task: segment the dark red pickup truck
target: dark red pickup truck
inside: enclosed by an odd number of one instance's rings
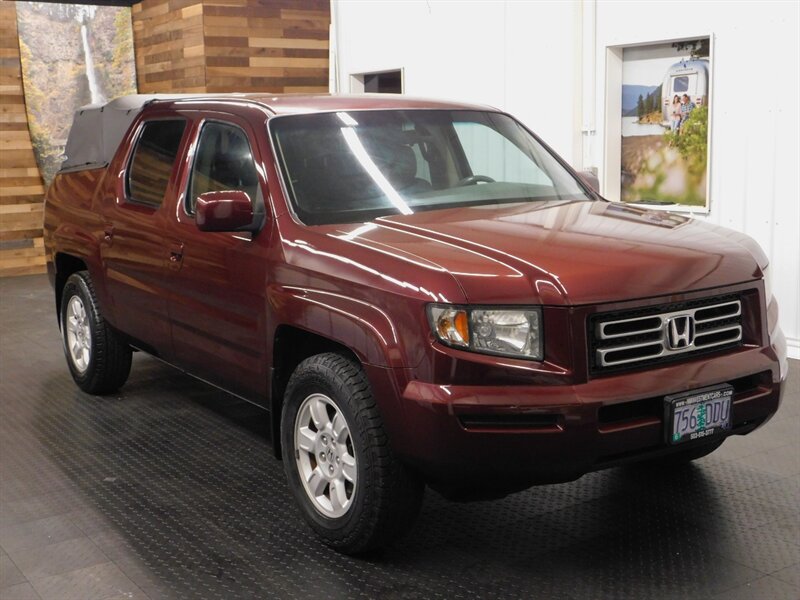
[[[605,201],[531,132],[507,114],[484,107],[385,96],[357,97],[223,95],[198,97],[129,97],[78,112],[67,147],[67,159],[46,195],[45,245],[68,365],[77,384],[90,394],[110,393],[126,383],[133,349],[141,350],[270,410],[274,445],[305,518],[327,543],[343,552],[361,552],[386,543],[407,528],[418,510],[425,484],[455,498],[488,498],[635,460],[649,460],[655,469],[707,455],[731,435],[752,432],[776,412],[788,366],[765,255],[749,237],[682,216]]]

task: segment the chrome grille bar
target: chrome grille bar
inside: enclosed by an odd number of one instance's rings
[[[714,304],[638,317],[600,321],[593,327],[595,339],[601,347],[595,350],[596,364],[600,367],[612,367],[637,363],[740,342],[743,334],[741,323],[741,300],[734,300]],[[688,344],[677,347],[670,344],[669,324],[677,318],[691,328],[692,336]],[[625,338],[630,339],[626,344]]]

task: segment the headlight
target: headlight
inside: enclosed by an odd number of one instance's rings
[[[513,309],[471,308],[431,304],[428,313],[433,332],[440,341],[448,345],[481,353],[538,360],[543,360],[541,313],[540,308]]]
[[[764,278],[765,295],[766,305],[768,306],[772,299],[772,283],[771,270],[768,265],[762,270]]]

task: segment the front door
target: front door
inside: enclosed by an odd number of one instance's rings
[[[257,155],[252,133],[247,123],[231,115],[219,114],[210,120],[207,114],[197,130],[190,170],[182,185],[184,192],[171,223],[170,242],[181,254],[180,262],[171,264],[173,290],[169,307],[176,364],[206,380],[246,397],[265,398],[268,370],[265,355],[266,323],[266,249],[268,245],[270,219],[262,231],[254,234],[203,232],[196,227],[194,215],[197,197],[205,192],[235,190],[245,191],[254,203],[255,212],[264,212],[266,184],[256,168]]]

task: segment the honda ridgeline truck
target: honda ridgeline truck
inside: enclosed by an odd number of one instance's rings
[[[78,387],[90,394],[114,393],[129,377],[132,350],[142,351],[270,411],[273,443],[303,516],[324,541],[341,552],[358,553],[382,546],[407,529],[416,514],[426,485],[454,499],[498,497],[536,484],[572,481],[585,473],[633,461],[646,461],[656,470],[714,452],[729,436],[750,433],[776,413],[788,367],[766,255],[749,237],[688,217],[604,200],[534,134],[508,114],[486,107],[386,96],[209,95],[197,97],[128,97],[77,112],[62,167],[46,194],[44,229],[46,252],[68,367]]]

